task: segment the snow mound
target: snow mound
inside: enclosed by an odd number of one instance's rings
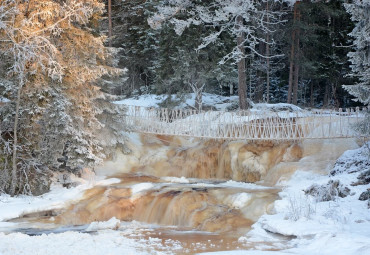
[[[104,222],[93,222],[87,227],[86,231],[91,232],[91,231],[95,231],[107,229],[111,229],[115,230],[119,229],[120,225],[120,220],[118,220],[118,219],[114,217],[109,220]]]
[[[332,176],[346,172],[351,173],[359,172],[363,170],[369,170],[370,168],[370,152],[367,146],[366,145],[358,149],[346,151],[336,162],[333,168],[330,173],[331,177]],[[370,143],[368,143],[368,146],[370,146]]]
[[[167,182],[176,183],[189,183],[189,180],[186,178],[182,176],[181,178],[175,177],[164,177],[161,179]]]
[[[286,111],[292,112],[303,111],[300,107],[297,106],[292,104],[282,103],[273,104],[261,103],[257,103],[259,104],[254,104],[253,107],[254,110],[267,110],[275,112]]]
[[[245,193],[240,193],[233,195],[231,198],[231,206],[236,209],[240,209],[247,205],[250,200],[251,200],[252,196],[251,194]]]

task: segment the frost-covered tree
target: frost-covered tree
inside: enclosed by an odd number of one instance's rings
[[[104,143],[98,138],[105,123],[98,117],[104,113],[115,114],[115,107],[98,102],[105,101],[105,96],[96,85],[96,81],[102,76],[108,74],[119,74],[120,70],[109,65],[112,61],[111,52],[103,45],[105,37],[99,36],[94,26],[104,10],[104,4],[97,0],[75,0],[59,1],[55,0],[29,1],[3,0],[0,4],[0,43],[2,59],[6,64],[3,68],[2,78],[10,82],[1,83],[5,95],[13,102],[1,109],[2,125],[7,129],[2,131],[2,137],[6,132],[8,141],[12,142],[12,178],[9,192],[14,195],[16,191],[21,192],[21,184],[17,181],[22,174],[19,170],[19,160],[16,154],[18,145],[27,146],[31,156],[39,160],[39,164],[54,168],[62,167],[72,170],[98,163],[106,156],[104,152]],[[113,141],[109,145],[116,143],[123,143],[122,139]],[[119,136],[119,132],[114,133]]]
[[[359,101],[366,105],[370,105],[370,0],[356,0],[351,4],[345,4],[347,11],[351,14],[351,18],[356,24],[354,30],[350,34],[354,39],[354,51],[349,53],[348,55],[350,59],[352,71],[352,76],[357,77],[359,81],[356,85],[344,85],[345,89],[351,94]]]
[[[151,15],[152,5],[150,1],[142,0],[132,0],[128,1],[116,0],[112,2],[112,21],[114,22],[112,44],[115,47],[120,48],[120,51],[117,56],[119,57],[119,65],[127,69],[127,79],[117,85],[116,94],[122,94],[129,95],[133,92],[147,92],[153,82],[154,78],[152,71],[153,63],[156,59],[156,31],[150,28],[146,19]]]
[[[357,84],[351,85],[345,85],[344,88],[360,102],[366,105],[370,105],[370,0],[356,0],[351,4],[345,4],[347,10],[351,15],[352,20],[356,23],[354,30],[350,34],[354,39],[354,52],[350,52],[348,55],[350,59],[352,71],[352,76],[357,77],[359,81]],[[364,121],[357,126],[357,130],[363,134],[370,135],[370,113],[368,112]]]
[[[260,55],[255,46],[262,42],[272,44],[272,41],[267,42],[265,36],[260,37],[256,31],[270,32],[268,26],[266,26],[267,20],[270,25],[278,22],[276,18],[279,13],[267,12],[264,4],[266,0],[259,1],[255,0],[212,0],[206,1],[174,0],[170,0],[162,3],[158,8],[158,13],[148,20],[152,27],[160,27],[165,20],[174,25],[174,28],[177,34],[182,34],[185,29],[192,25],[202,25],[217,28],[204,37],[202,42],[197,49],[199,50],[204,48],[220,39],[225,33],[235,38],[235,44],[232,50],[226,54],[220,62],[221,64],[231,60],[237,63],[239,80],[238,84],[239,102],[239,106],[242,110],[246,108],[246,87],[245,58],[250,54]],[[187,13],[186,19],[179,19],[177,14],[182,12]]]

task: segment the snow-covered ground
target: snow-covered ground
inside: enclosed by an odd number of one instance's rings
[[[129,98],[115,102],[118,104],[130,105],[134,106],[155,107],[159,107],[159,103],[160,104],[166,99],[167,95],[161,95],[147,94],[139,96],[133,98]],[[230,106],[234,103],[238,102],[238,97],[236,96],[227,97],[208,93],[203,93],[203,106],[210,106],[214,107],[218,110],[225,110],[229,106]],[[179,107],[177,108],[194,107],[195,101],[195,93],[190,93],[185,96],[185,100],[177,106]],[[176,95],[172,95],[172,100],[177,101]]]

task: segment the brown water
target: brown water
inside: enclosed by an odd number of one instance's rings
[[[128,234],[124,231],[122,226],[116,231],[123,231],[122,235],[139,240],[156,240],[163,245],[149,248],[159,251],[163,249],[170,250],[177,254],[185,254],[208,251],[243,249],[250,249],[260,244],[237,241],[239,237],[244,235],[249,231],[251,226],[262,214],[273,213],[273,203],[278,197],[279,188],[276,184],[283,183],[298,169],[313,171],[322,171],[330,166],[343,151],[354,146],[353,142],[344,142],[338,147],[338,142],[305,142],[301,144],[287,142],[277,144],[270,142],[248,143],[243,142],[187,140],[171,137],[143,135],[131,148],[132,154],[107,164],[98,170],[99,174],[109,173],[112,177],[120,179],[120,183],[104,186],[96,186],[85,192],[83,198],[59,212],[53,212],[53,217],[45,216],[42,220],[42,224],[51,224],[52,228],[63,226],[84,226],[95,221],[106,221],[114,217],[125,223],[140,222],[144,224]],[[264,249],[271,250],[278,249],[273,244],[263,243]],[[281,243],[285,242],[288,238],[282,238]],[[40,216],[34,220],[41,222]],[[187,177],[177,179],[172,177]],[[228,180],[234,180],[231,184]],[[151,227],[144,225],[149,223]]]
[[[81,201],[72,205],[54,220],[56,224],[77,225],[85,224],[95,221],[106,221],[113,217],[125,221],[137,221],[167,226],[172,226],[219,233],[231,233],[239,235],[247,231],[255,219],[264,213],[268,212],[271,204],[277,197],[278,189],[254,185],[253,189],[224,186],[228,184],[208,180],[192,179],[190,183],[172,183],[156,177],[131,173],[113,176],[121,179],[121,183],[108,186],[95,187],[87,191]],[[133,189],[143,184],[149,188],[133,194]],[[240,197],[246,202],[240,206],[236,200]]]

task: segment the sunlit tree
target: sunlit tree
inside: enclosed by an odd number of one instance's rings
[[[63,166],[68,169],[73,169],[98,163],[104,158],[103,147],[98,137],[101,129],[104,125],[99,117],[109,106],[103,103],[105,96],[96,85],[97,79],[106,74],[119,74],[121,70],[113,67],[108,63],[113,63],[109,50],[103,46],[105,37],[99,35],[98,31],[94,28],[104,10],[104,4],[97,0],[75,0],[59,1],[55,0],[31,1],[1,0],[0,5],[0,43],[2,58],[6,63],[2,74],[3,78],[12,81],[2,83],[6,96],[13,102],[7,108],[1,112],[3,125],[7,122],[13,122],[12,130],[7,129],[8,133],[12,133],[12,174],[10,192],[13,195],[22,188],[16,183],[19,175],[19,160],[17,156],[18,145],[27,143],[32,156],[38,158],[40,163],[55,167]]]

